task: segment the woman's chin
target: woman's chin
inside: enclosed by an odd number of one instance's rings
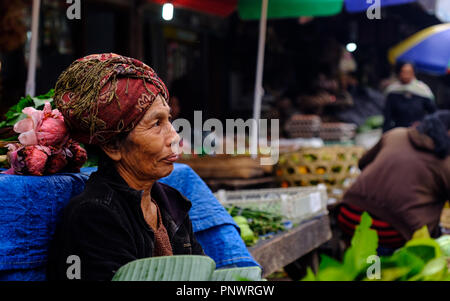
[[[160,178],[163,178],[169,176],[171,172],[172,172],[174,168],[173,163],[169,164],[165,164],[167,165],[163,168],[161,168]]]

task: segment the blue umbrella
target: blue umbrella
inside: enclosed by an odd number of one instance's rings
[[[450,23],[445,23],[443,24],[435,25],[418,32],[402,42],[390,49],[388,54],[389,60],[392,64],[399,62],[409,62],[413,63],[419,71],[437,75],[444,75],[450,72]]]
[[[347,11],[352,13],[359,12],[367,11],[369,7],[373,5],[377,2],[379,2],[381,6],[388,6],[404,4],[409,3],[416,2],[416,0],[369,0],[369,4],[367,0],[345,0],[345,6]]]

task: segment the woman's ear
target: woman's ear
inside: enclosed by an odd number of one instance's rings
[[[121,160],[121,150],[119,145],[111,143],[109,143],[102,146],[101,147],[102,149],[105,153],[107,155],[114,161],[116,161],[116,162]]]

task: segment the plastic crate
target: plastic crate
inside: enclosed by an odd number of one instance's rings
[[[230,191],[220,190],[214,194],[223,206],[234,206],[264,211],[282,216],[285,221],[289,220],[295,223],[299,223],[310,218],[328,213],[327,208],[327,203],[328,199],[326,185],[319,185],[317,186],[267,189]]]

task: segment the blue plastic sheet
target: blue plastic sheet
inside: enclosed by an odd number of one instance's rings
[[[49,243],[53,234],[58,217],[61,211],[71,198],[81,192],[90,174],[96,168],[85,168],[79,173],[64,173],[48,176],[21,176],[0,174],[0,280],[45,280],[45,267]],[[160,181],[177,189],[192,202],[192,207],[189,213],[195,234],[206,254],[215,260],[217,268],[232,266],[251,266],[258,265],[251,256],[240,237],[237,226],[231,217],[221,205],[201,178],[187,165],[175,164],[173,173]]]

